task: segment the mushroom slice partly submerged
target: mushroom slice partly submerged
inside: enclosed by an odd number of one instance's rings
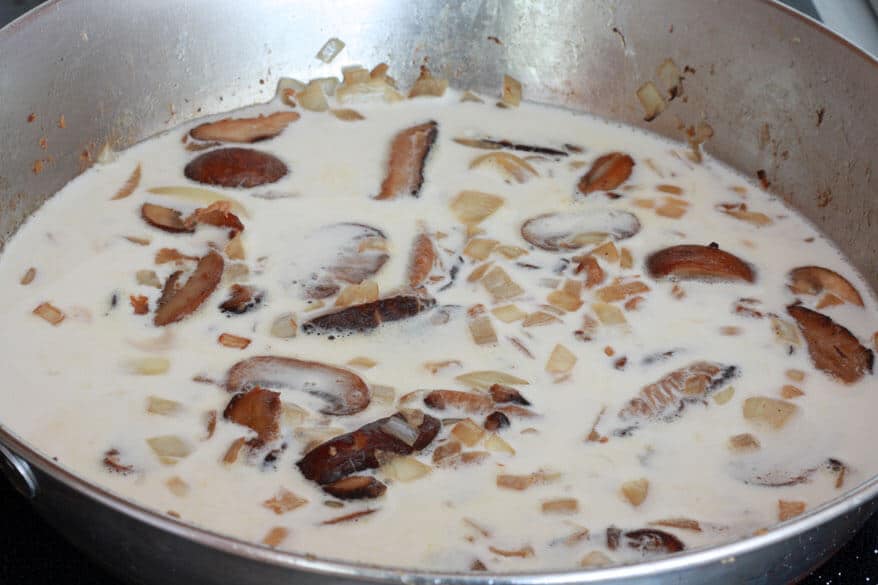
[[[828,458],[807,468],[795,470],[778,466],[755,465],[751,462],[743,461],[735,462],[731,467],[731,475],[746,484],[770,487],[785,487],[808,483],[817,472],[823,471],[834,477],[837,490],[843,487],[845,476],[848,471],[848,466],[838,459]]]
[[[181,212],[174,209],[158,205],[148,203],[144,203],[141,208],[141,216],[145,222],[152,226],[171,233],[190,233],[194,231],[194,227],[183,220]]]
[[[197,126],[190,131],[190,136],[197,140],[242,143],[249,143],[272,138],[278,135],[291,123],[299,119],[300,115],[296,112],[276,112],[267,116],[261,115],[256,117],[235,119],[231,118],[226,118],[213,122],[204,123]]]
[[[296,269],[298,273],[308,274],[310,278],[303,281],[305,298],[316,299],[325,298],[337,293],[341,287],[340,283],[359,284],[368,279],[380,271],[390,257],[387,251],[387,238],[381,230],[364,224],[352,223],[336,223],[319,228],[307,236],[303,245],[316,252],[308,257],[307,264]]]
[[[186,283],[178,288],[178,284],[181,273],[176,271],[168,278],[159,302],[153,321],[156,326],[164,326],[178,321],[192,313],[213,293],[221,279],[224,267],[224,262],[221,254],[211,251],[199,260],[198,264]]]
[[[577,187],[581,194],[587,195],[595,191],[610,191],[619,187],[629,178],[635,165],[634,161],[629,155],[619,152],[611,152],[596,159],[588,171],[580,180]]]
[[[653,528],[640,529],[622,532],[621,542],[629,548],[637,550],[645,554],[666,554],[680,552],[686,548],[682,541],[675,536],[665,531]]]
[[[381,463],[378,456],[382,453],[408,455],[421,450],[431,443],[441,428],[441,421],[426,414],[418,426],[409,425],[402,413],[397,413],[392,416],[377,420],[349,433],[335,437],[309,451],[297,464],[304,476],[322,485],[331,484],[349,475],[368,469],[378,468]],[[393,431],[394,425],[409,430],[409,434]]]
[[[457,410],[470,414],[484,414],[494,410],[494,400],[488,395],[469,392],[450,390],[432,390],[424,397],[424,403],[429,407],[438,410],[444,410],[448,409]]]
[[[236,394],[230,401],[224,410],[223,417],[233,422],[249,427],[256,432],[260,441],[266,443],[278,437],[280,430],[280,418],[282,407],[279,393],[271,391],[259,387],[255,387],[245,392]]]
[[[203,184],[234,188],[249,188],[276,182],[288,174],[287,165],[273,155],[260,151],[247,148],[232,147],[212,150],[200,155],[185,166],[184,173],[187,178]]]
[[[391,145],[387,171],[379,193],[375,198],[379,200],[393,199],[402,195],[418,196],[424,179],[423,173],[426,159],[438,135],[438,125],[434,120],[426,123],[404,129],[395,136]]]
[[[678,245],[663,249],[650,255],[646,261],[646,267],[653,278],[658,279],[670,277],[679,280],[736,281],[755,282],[755,273],[748,264],[735,255],[713,246],[691,245]]]
[[[346,500],[363,499],[372,499],[380,497],[386,492],[387,486],[383,483],[375,478],[370,476],[360,476],[356,475],[343,478],[323,486],[323,490],[327,493],[337,498]]]
[[[641,226],[637,217],[629,212],[605,208],[584,211],[548,213],[537,216],[526,221],[521,228],[521,234],[526,241],[542,249],[550,251],[566,251],[575,250],[586,246],[598,244],[608,239],[621,240],[632,237],[640,231]]]
[[[791,291],[797,294],[818,295],[824,292],[832,294],[844,302],[863,307],[864,305],[862,298],[856,288],[846,279],[832,270],[818,266],[802,266],[792,270],[789,274],[790,283],[789,287]]]
[[[351,306],[316,317],[303,324],[303,332],[308,333],[341,333],[364,332],[378,328],[383,323],[406,319],[412,317],[435,306],[435,299],[412,295],[399,295],[361,304]]]
[[[625,426],[612,432],[618,436],[626,436],[643,423],[656,421],[669,422],[679,417],[688,402],[702,402],[704,398],[717,390],[738,374],[736,366],[729,366],[714,362],[699,361],[673,371],[657,381],[646,386],[618,412],[618,418]]]
[[[320,412],[330,415],[351,415],[363,410],[370,404],[370,392],[365,382],[353,372],[321,363],[276,356],[256,356],[237,362],[229,371],[225,385],[227,392],[236,393],[257,387],[264,388],[275,388],[302,391],[320,398],[328,404]]]
[[[864,374],[873,372],[874,352],[859,343],[858,339],[849,330],[833,321],[830,317],[798,305],[787,306],[787,313],[795,319],[807,343],[809,354],[816,368],[848,384],[859,381]]]

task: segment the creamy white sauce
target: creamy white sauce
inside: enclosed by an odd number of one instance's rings
[[[194,155],[180,141],[190,125],[147,140],[75,179],[45,204],[9,242],[0,262],[0,324],[5,334],[0,422],[76,474],[160,512],[172,511],[196,525],[257,542],[275,525],[290,530],[281,548],[326,558],[441,570],[467,570],[476,558],[495,571],[575,568],[590,551],[602,551],[617,563],[642,558],[637,550],[606,548],[606,527],[636,530],[655,520],[683,517],[700,521],[702,532],[665,528],[691,548],[747,536],[778,521],[778,499],[804,501],[809,509],[839,495],[833,475],[818,470],[806,484],[764,488],[739,481],[754,467],[798,472],[834,457],[848,465],[844,488],[852,487],[878,471],[871,452],[878,430],[863,413],[878,408],[874,377],[846,386],[814,368],[803,344],[791,354],[775,339],[770,320],[733,315],[732,302],[743,297],[760,299],[759,310],[785,316],[784,307],[796,300],[786,285],[789,269],[802,265],[828,266],[851,281],[864,296],[865,308],[844,304],[821,309],[867,344],[878,327],[875,300],[859,275],[815,229],[779,202],[714,161],[691,164],[680,145],[592,117],[530,104],[512,110],[460,100],[452,90],[443,97],[353,105],[367,119],[351,123],[307,110],[278,137],[252,146],[280,157],[291,170],[280,182],[252,189],[213,189],[245,207],[243,241],[251,277],[243,280],[267,291],[261,306],[243,315],[227,317],[216,308],[228,291],[227,281],[191,316],[162,330],[131,310],[128,295],[147,295],[153,310],[160,290],[136,284],[135,271],[153,269],[163,283],[175,264],[154,265],[156,251],[166,246],[197,257],[206,254],[209,242],[226,243],[224,230],[200,226],[195,234],[172,235],[146,225],[139,215],[142,203],[151,202],[189,212],[200,204],[146,192],[152,187],[195,184],[183,177],[183,167]],[[193,381],[196,374],[222,381],[229,367],[248,356],[274,354],[341,365],[360,355],[378,362],[372,369],[349,367],[371,385],[393,386],[397,397],[417,389],[468,389],[454,377],[473,370],[501,370],[530,382],[518,387],[540,418],[516,419],[500,433],[516,454],[493,453],[484,464],[442,469],[411,482],[389,481],[384,497],[333,508],[323,504],[332,499],[295,467],[308,438],[285,426],[286,450],[268,470],[243,455],[233,466],[220,463],[231,442],[252,432],[220,418],[214,436],[206,441],[206,413],[223,410],[231,397],[222,387]],[[368,223],[388,236],[390,259],[374,278],[383,296],[404,288],[412,242],[421,230],[444,232],[442,262],[447,270],[465,245],[466,232],[448,206],[463,189],[502,195],[505,204],[481,224],[485,236],[529,251],[517,261],[490,255],[527,292],[511,302],[531,314],[551,291],[541,280],[583,277],[551,272],[561,259],[578,254],[541,251],[525,243],[518,230],[526,219],[553,211],[625,210],[638,216],[641,232],[615,245],[629,249],[635,265],[629,270],[601,261],[609,282],[617,275],[636,275],[651,288],[636,311],[624,311],[628,326],[599,326],[590,342],[574,337],[595,298],[595,289],[583,290],[583,307],[549,326],[527,328],[493,318],[498,344],[474,345],[464,310],[476,303],[497,307],[482,285],[465,279],[478,262],[464,261],[451,288],[431,291],[440,305],[461,305],[446,325],[434,325],[429,313],[363,335],[271,337],[273,319],[290,311],[302,322],[315,315],[298,285],[325,262],[327,237],[311,236],[318,227],[341,222]],[[730,402],[689,405],[677,421],[644,423],[632,436],[591,443],[585,439],[602,409],[609,420],[647,384],[700,359],[738,367]],[[755,284],[683,282],[684,299],[672,296],[673,282],[649,279],[643,261],[653,251],[676,244],[712,242],[752,264],[758,276]],[[377,201],[392,137],[400,130],[429,120],[438,121],[439,136],[428,158],[421,196]],[[560,160],[530,160],[540,175],[521,184],[505,181],[494,168],[469,169],[470,160],[487,152],[455,144],[453,137],[492,137],[558,148],[569,142],[585,149]],[[629,153],[637,163],[618,200],[597,192],[583,198],[575,194],[578,180],[598,156],[614,150]],[[797,413],[782,430],[772,430],[743,419],[743,400],[754,395],[778,398],[785,383],[801,388]],[[346,432],[397,411],[398,405],[373,402],[364,412],[342,418],[320,415],[321,402],[298,391],[282,397],[311,411],[302,427],[330,426]],[[678,185],[690,207],[680,220],[637,206],[636,199],[665,200],[659,184]],[[188,442],[193,452],[173,466],[163,465],[145,442],[148,437],[177,434]],[[526,474],[541,470],[560,473],[560,479],[519,492],[496,487],[498,473]],[[578,358],[570,376],[556,383],[544,369],[551,350],[560,342]],[[716,204],[741,202],[773,219],[772,225],[757,227],[716,211]],[[261,505],[284,487],[310,503],[280,516]],[[751,432],[762,444],[756,455],[736,455],[727,447],[729,436]],[[636,508],[619,494],[623,482],[647,478],[649,496]],[[169,359],[169,372],[154,376],[137,375],[131,363],[149,356]],[[109,201],[137,164],[143,165],[140,186],[128,199]],[[145,412],[150,395],[177,401],[183,410],[168,417]],[[108,472],[101,458],[112,447],[137,471],[127,475]],[[31,313],[40,302],[50,302],[67,316],[55,327]],[[544,500],[577,498],[578,513],[543,514]],[[368,507],[379,511],[356,522],[322,526],[322,521]],[[216,337],[225,332],[253,340],[244,351],[222,347]],[[489,550],[533,547],[533,557],[504,557]],[[458,359],[462,365],[430,374],[423,363]],[[241,117],[287,108],[277,102],[234,113]],[[145,352],[134,343],[164,337],[168,347]],[[183,479],[190,488],[182,498],[167,487],[170,477]],[[430,465],[432,449],[448,434],[448,426],[418,458]],[[591,536],[569,545],[558,541],[586,527]],[[790,368],[807,372],[804,382],[791,382],[784,374]],[[18,284],[29,266],[38,270],[31,285]],[[646,357],[671,350],[676,354],[645,366]],[[528,358],[508,340],[514,335],[535,357]],[[134,245],[124,236],[149,237],[149,246]],[[720,335],[725,326],[740,327],[741,335]],[[628,357],[624,371],[613,366],[620,356]],[[517,267],[516,261],[541,266],[539,270]],[[463,519],[485,528],[486,537]]]

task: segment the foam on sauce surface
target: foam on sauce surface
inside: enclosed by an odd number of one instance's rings
[[[814,367],[807,341],[786,308],[798,300],[844,326],[867,348],[878,326],[875,301],[864,281],[827,241],[795,213],[714,161],[693,164],[681,146],[595,118],[531,104],[507,109],[469,101],[450,89],[443,97],[350,105],[365,119],[350,121],[304,109],[278,136],[243,147],[273,154],[289,171],[275,183],[240,189],[198,184],[184,177],[183,168],[196,156],[180,140],[196,123],[150,139],[75,179],[45,205],[10,241],[0,263],[0,322],[6,335],[0,422],[71,470],[132,500],[211,530],[322,557],[424,569],[522,571],[627,561],[744,537],[799,511],[814,508],[878,472],[871,452],[878,430],[865,413],[878,407],[874,378],[862,362],[851,384]],[[377,453],[381,468],[357,471],[387,485],[377,498],[342,501],[302,474],[303,450],[408,408],[444,423],[423,450],[410,447],[431,420],[414,411],[380,425],[411,453]],[[270,363],[245,374],[235,393],[257,386],[279,393],[284,411],[255,430],[225,419],[231,366],[253,356],[281,356],[339,367],[356,375]],[[244,227],[238,252],[228,246],[230,228],[197,223],[192,233],[168,233],[140,218],[144,202],[176,209],[184,219],[212,197],[149,192],[168,185],[204,188],[228,200]],[[652,278],[648,258],[669,246],[713,244],[742,260],[755,278]],[[400,131],[433,120],[437,130],[417,196],[376,199],[385,180],[391,143]],[[179,269],[183,280],[212,248],[224,256],[222,282],[191,314],[162,328],[152,323],[162,286]],[[376,309],[383,323],[367,332],[324,331],[318,317],[346,308],[335,303],[375,301],[403,294],[418,306],[396,322],[387,317],[397,305]],[[636,165],[619,187],[584,194],[576,187],[599,156],[626,152]],[[862,294],[863,308],[835,288],[809,295],[808,283],[789,289],[792,268],[826,266]],[[503,140],[557,150],[556,154],[474,148],[454,138]],[[251,285],[258,294],[240,315],[219,310],[234,283]],[[525,401],[499,401],[488,389],[497,380],[518,391]],[[290,109],[278,101],[233,113],[236,119]],[[130,197],[110,200],[139,163],[141,178]],[[45,301],[65,315],[55,327],[32,312]],[[156,264],[162,247],[196,259]],[[357,375],[370,389],[371,401],[350,393]],[[425,265],[413,276],[412,249],[419,240]],[[222,333],[249,341],[242,350],[217,342]],[[130,296],[147,298],[148,314],[135,314]],[[257,438],[239,449],[234,463],[224,463],[232,444]],[[477,396],[432,395],[420,390],[456,390]],[[518,156],[489,158],[471,168],[472,161],[494,152]],[[366,510],[374,511],[345,522],[331,520]],[[30,267],[37,269],[32,283],[19,284]],[[409,190],[415,174],[400,178]]]

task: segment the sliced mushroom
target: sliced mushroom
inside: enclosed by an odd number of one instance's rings
[[[498,411],[494,411],[486,417],[485,421],[483,424],[484,428],[489,431],[496,431],[510,426],[510,421],[508,417],[505,413]]]
[[[353,223],[338,223],[321,227],[307,236],[306,243],[309,249],[320,250],[320,255],[310,261],[303,271],[310,274],[311,278],[303,283],[305,297],[313,299],[325,298],[335,294],[341,289],[340,283],[359,284],[379,272],[389,258],[386,248],[387,238],[383,232],[368,225]]]
[[[434,439],[441,427],[441,422],[437,419],[425,414],[420,425],[413,427],[413,440],[410,444],[384,430],[392,417],[407,425],[405,418],[400,412],[390,417],[382,418],[366,425],[352,432],[331,439],[308,452],[297,464],[304,476],[322,485],[332,483],[351,474],[368,469],[373,469],[381,466],[378,457],[379,453],[391,453],[401,455],[408,455],[424,448]]]
[[[568,156],[567,152],[548,147],[515,143],[508,140],[498,140],[486,138],[454,138],[454,142],[468,147],[486,150],[499,150],[503,149],[519,151],[545,155],[563,157]]]
[[[521,395],[519,391],[509,386],[497,383],[495,383],[490,387],[489,391],[492,398],[496,403],[512,403],[530,407],[531,403]]]
[[[230,289],[229,296],[219,307],[225,313],[241,314],[245,313],[260,304],[264,295],[264,291],[248,285],[233,284]]]
[[[323,486],[323,490],[327,493],[340,499],[350,500],[361,499],[372,499],[380,497],[386,492],[387,486],[383,483],[375,478],[370,476],[349,476]]]
[[[370,404],[370,393],[367,385],[359,376],[347,370],[327,365],[322,363],[275,356],[255,356],[236,363],[229,371],[225,385],[227,391],[235,393],[255,387],[277,388],[302,391],[323,399],[328,404],[320,412],[331,415],[351,415],[363,410]]]
[[[387,171],[379,193],[375,198],[379,200],[392,199],[405,194],[418,197],[424,178],[423,172],[426,159],[438,135],[438,125],[434,120],[426,123],[411,127],[399,132],[392,141]]]
[[[176,288],[181,273],[176,272],[169,277],[162,294],[153,321],[156,326],[164,326],[178,321],[192,313],[213,293],[220,281],[223,273],[224,263],[222,256],[216,252],[211,251],[200,259],[194,271],[183,286]]]
[[[482,414],[490,412],[494,407],[494,402],[489,396],[468,392],[449,390],[433,390],[426,395],[424,399],[424,403],[431,408],[438,410],[454,409],[469,414]]]
[[[685,546],[681,540],[675,536],[662,530],[651,528],[623,532],[623,541],[630,548],[635,549],[645,554],[666,553],[675,553],[684,550]]]
[[[240,119],[226,118],[213,122],[205,123],[197,126],[190,131],[190,136],[197,140],[242,143],[250,143],[275,137],[279,134],[291,123],[299,119],[300,115],[296,112],[279,111],[267,116],[261,115],[257,117]]]
[[[789,274],[790,282],[790,288],[795,294],[818,295],[824,292],[830,293],[846,302],[862,307],[864,306],[863,300],[856,288],[846,279],[832,270],[818,266],[804,266],[793,269]]]
[[[288,168],[280,159],[270,154],[252,149],[234,147],[213,150],[203,153],[186,165],[184,173],[187,178],[203,184],[234,188],[249,188],[276,182],[288,174]]]
[[[610,191],[616,189],[629,178],[635,165],[634,161],[629,155],[619,152],[611,152],[596,159],[589,170],[580,180],[578,184],[578,189],[584,196],[596,191]]]
[[[196,209],[185,221],[185,225],[194,227],[198,223],[220,227],[226,227],[238,231],[243,231],[244,225],[236,215],[230,211],[231,207],[231,203],[227,201],[217,201],[204,208]]]
[[[645,262],[651,276],[656,279],[669,277],[679,280],[738,281],[755,282],[755,273],[748,264],[736,256],[717,247],[696,245],[679,245],[663,249],[650,255]]]
[[[830,317],[798,305],[789,305],[786,310],[796,321],[807,343],[809,354],[816,368],[848,384],[859,381],[865,373],[872,373],[874,357],[873,352],[859,343],[856,337],[849,330],[833,321]]]
[[[738,374],[736,367],[713,362],[699,361],[671,372],[656,382],[645,387],[618,412],[618,419],[627,424],[625,428],[616,430],[613,434],[625,436],[644,422],[653,421],[669,422],[678,418],[688,402],[699,402],[725,384]]]
[[[416,238],[412,250],[409,262],[408,274],[409,286],[413,287],[417,287],[424,283],[432,270],[437,258],[434,246],[430,237],[426,233],[421,233]]]
[[[607,239],[620,240],[630,238],[639,232],[641,227],[638,218],[629,212],[612,209],[602,208],[584,211],[548,213],[529,219],[522,225],[521,234],[526,241],[542,249],[550,251],[562,251],[575,250],[585,246],[599,244]]]
[[[228,420],[248,427],[257,432],[259,441],[266,443],[279,437],[280,427],[279,423],[282,407],[279,393],[258,387],[254,387],[247,391],[236,394],[230,401],[224,410],[223,417]]]
[[[810,482],[814,474],[821,470],[828,472],[836,477],[836,487],[841,489],[848,467],[838,459],[828,458],[823,461],[810,467],[798,470],[784,469],[780,467],[756,468],[750,465],[740,464],[735,464],[731,473],[738,479],[747,484],[769,487],[787,487]]]
[[[365,332],[376,328],[385,323],[410,318],[435,306],[435,299],[410,295],[399,295],[363,304],[350,306],[312,319],[303,325],[303,332],[308,333],[341,332]]]
[[[194,227],[186,224],[183,219],[181,212],[166,207],[148,203],[144,203],[141,208],[141,217],[150,225],[168,232],[175,233],[186,233],[194,231]]]

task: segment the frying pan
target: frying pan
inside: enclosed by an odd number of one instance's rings
[[[103,144],[119,149],[192,118],[270,99],[280,75],[307,78],[337,73],[340,65],[388,62],[396,78],[409,83],[426,57],[435,73],[449,78],[454,86],[494,94],[505,72],[523,81],[527,99],[590,112],[681,140],[680,127],[707,121],[715,132],[705,148],[712,155],[762,182],[820,227],[876,287],[877,203],[872,184],[875,136],[878,125],[878,62],[820,25],[768,0],[559,1],[555,0],[336,0],[332,2],[280,0],[53,0],[0,30],[0,247],[47,198],[93,162]],[[146,585],[173,582],[196,584],[367,583],[506,585],[588,583],[787,583],[801,578],[842,546],[877,508],[878,477],[807,513],[763,535],[648,562],[602,569],[503,575],[430,573],[332,561],[277,551],[196,528],[138,506],[85,481],[15,435],[15,422],[0,415],[0,468],[50,523],[77,545],[123,578]],[[652,122],[646,122],[634,93],[667,57],[687,68],[685,96]],[[312,57],[331,35],[343,39],[348,47],[330,67]],[[48,150],[38,147],[45,136]]]

